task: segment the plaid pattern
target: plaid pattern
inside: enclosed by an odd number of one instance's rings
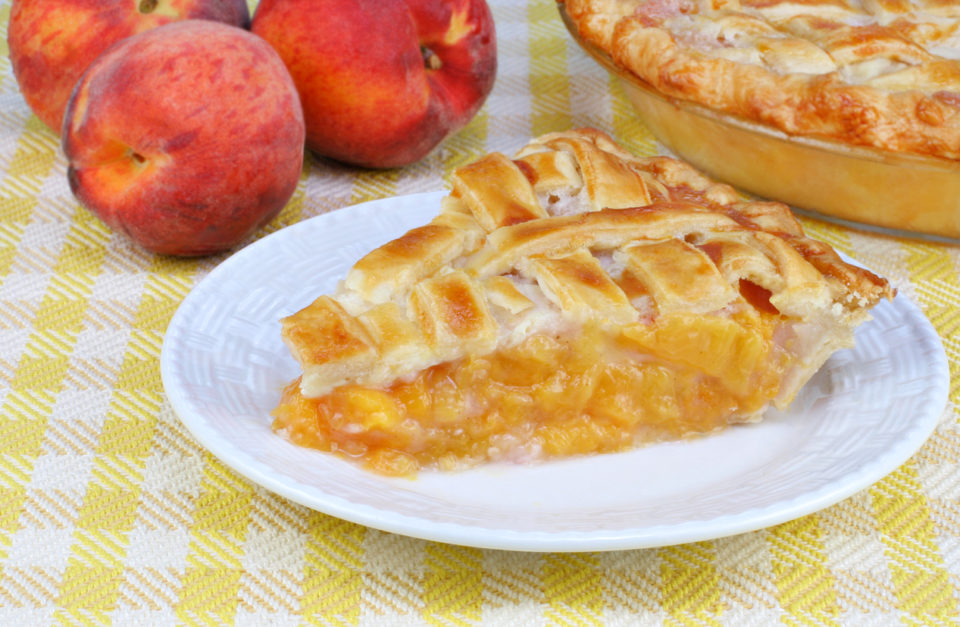
[[[28,110],[16,87],[5,46],[10,0],[0,0],[0,233],[0,625],[166,624],[323,625],[477,624],[864,625],[960,624],[960,247],[875,236],[805,219],[809,231],[889,277],[924,310],[944,341],[951,369],[950,404],[935,434],[909,462],[867,490],[819,513],[768,529],[708,542],[646,550],[592,554],[509,553],[443,545],[379,532],[308,510],[248,483],[200,448],[174,417],[161,387],[158,358],[166,324],[190,288],[226,256],[191,261],[154,257],[130,245],[75,202],[66,184],[66,164],[57,140]],[[514,151],[532,135],[587,124],[606,130],[638,154],[656,150],[650,135],[634,118],[617,85],[578,49],[563,30],[553,0],[491,1],[499,33],[500,72],[495,89],[481,114],[424,161],[396,172],[363,172],[308,157],[299,188],[286,209],[263,233],[363,200],[440,188],[451,168],[491,150]]]

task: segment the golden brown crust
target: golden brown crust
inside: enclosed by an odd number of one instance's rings
[[[496,228],[547,216],[536,199],[532,186],[518,165],[500,153],[492,153],[484,159],[476,161],[455,171],[451,178],[454,196],[461,199],[484,230],[490,231]]]
[[[867,271],[845,263],[828,245],[807,238],[784,204],[743,201],[725,185],[715,184],[682,162],[665,157],[637,158],[625,152],[607,136],[589,128],[536,138],[518,153],[516,162],[494,152],[454,174],[455,190],[431,224],[417,228],[366,255],[351,270],[335,297],[324,296],[283,321],[283,336],[305,372],[300,386],[304,396],[317,397],[344,383],[383,384],[440,363],[472,355],[484,355],[544,331],[560,333],[587,323],[601,328],[624,329],[642,338],[644,325],[657,315],[697,315],[729,309],[742,312],[763,305],[798,323],[839,329],[832,341],[838,346],[848,342],[854,326],[866,317],[866,309],[894,292],[886,282]],[[744,280],[767,296],[758,300],[743,294]]]
[[[638,279],[652,296],[660,314],[684,311],[696,314],[719,310],[736,300],[738,294],[705,252],[679,238],[652,242],[640,241],[620,249],[620,258],[626,269]]]
[[[960,151],[960,4],[948,3],[878,1],[866,3],[807,0],[803,2],[773,0],[565,0],[565,9],[584,40],[607,52],[616,63],[666,95],[689,100],[723,112],[776,127],[789,134],[829,138],[850,144],[956,159]]]

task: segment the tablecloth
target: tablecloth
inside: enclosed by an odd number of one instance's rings
[[[771,528],[687,545],[598,553],[525,553],[459,547],[377,531],[304,508],[249,482],[203,449],[178,420],[161,387],[159,357],[165,329],[180,302],[227,254],[201,259],[179,259],[148,254],[108,228],[74,200],[67,185],[65,161],[57,137],[32,115],[18,91],[5,45],[11,0],[0,0],[0,341],[0,625],[152,624],[249,625],[549,624],[792,625],[960,624],[960,246],[877,235],[805,218],[808,230],[886,276],[924,312],[944,342],[951,374],[948,406],[931,438],[910,460],[876,484],[826,509]],[[492,0],[499,45],[499,72],[494,90],[477,118],[425,159],[404,169],[366,172],[308,156],[297,191],[282,213],[253,239],[313,216],[371,199],[441,188],[449,170],[493,149],[511,153],[537,134],[580,126],[603,128],[636,153],[651,154],[658,148],[647,130],[634,118],[618,84],[576,47],[563,28],[553,0]]]

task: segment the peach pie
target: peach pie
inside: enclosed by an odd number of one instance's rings
[[[298,445],[337,452],[385,475],[408,475],[422,468],[458,469],[491,460],[520,461],[622,450],[645,443],[710,433],[732,424],[757,421],[769,405],[783,409],[833,351],[852,344],[854,327],[869,317],[868,308],[894,293],[886,281],[844,261],[827,245],[808,238],[784,204],[745,201],[726,185],[714,183],[684,163],[668,157],[636,158],[599,131],[584,129],[536,138],[512,158],[495,152],[455,171],[438,216],[364,256],[349,271],[334,295],[325,295],[282,321],[282,336],[302,368],[302,376],[288,386],[274,414],[274,429]]]
[[[960,158],[960,3],[932,0],[565,0],[564,8],[582,39],[607,53],[615,63],[664,94],[775,127],[791,135],[824,137],[855,145],[955,159]]]

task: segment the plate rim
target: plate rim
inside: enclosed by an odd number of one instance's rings
[[[308,485],[290,476],[279,475],[228,440],[222,439],[209,421],[195,421],[182,389],[175,382],[178,376],[171,355],[171,343],[183,329],[184,321],[194,300],[218,283],[219,277],[275,241],[348,213],[368,211],[403,200],[439,206],[440,199],[447,193],[443,190],[399,195],[362,202],[306,219],[278,230],[238,250],[222,261],[197,283],[178,306],[165,331],[160,356],[162,386],[175,415],[204,449],[240,475],[255,484],[308,508],[345,520],[384,531],[421,539],[486,549],[544,552],[608,551],[658,547],[715,539],[770,527],[823,509],[849,497],[878,481],[911,458],[937,427],[947,405],[949,389],[949,368],[942,340],[918,306],[904,295],[898,293],[892,305],[899,307],[928,332],[925,338],[932,347],[931,386],[935,392],[922,401],[924,421],[915,421],[900,443],[861,468],[839,486],[837,480],[810,492],[803,492],[769,505],[697,520],[599,532],[571,531],[526,531],[486,527],[414,517],[392,510],[385,518],[383,509],[327,493],[322,505],[308,491],[323,490],[322,486]]]

